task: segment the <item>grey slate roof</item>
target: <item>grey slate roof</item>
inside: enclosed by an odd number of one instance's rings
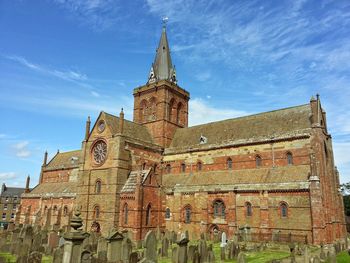
[[[135,191],[137,183],[137,177],[140,176],[141,176],[141,182],[143,183],[147,178],[151,171],[151,169],[147,169],[149,170],[143,170],[131,171],[127,180],[121,191],[123,193],[131,193]]]
[[[311,108],[309,103],[304,105],[288,108],[242,117],[215,122],[186,128],[177,129],[170,147],[165,150],[165,154],[170,154],[178,152],[187,151],[190,149],[203,149],[220,146],[261,142],[266,140],[282,138],[287,138],[295,136],[306,136],[310,134],[311,126]],[[206,139],[206,143],[200,144],[200,139],[203,135]]]
[[[24,194],[25,188],[9,187],[5,186],[4,189],[5,190],[1,192],[1,197],[7,197],[5,196],[11,197],[16,196],[20,197],[23,192]]]
[[[155,59],[153,64],[152,65],[154,72],[155,78],[158,80],[171,80],[175,71],[175,69],[172,63],[168,41],[165,27],[163,27],[163,28],[159,44],[157,50]]]

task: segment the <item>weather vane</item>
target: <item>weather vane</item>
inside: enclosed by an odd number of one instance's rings
[[[166,27],[166,25],[169,19],[167,16],[163,16],[165,17],[162,17],[163,27]]]

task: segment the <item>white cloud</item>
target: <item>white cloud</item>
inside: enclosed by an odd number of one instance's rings
[[[17,174],[14,172],[0,172],[0,179],[2,180],[9,179],[13,179],[17,177]]]
[[[100,94],[98,92],[92,91],[91,90],[91,95],[95,97],[100,97]]]
[[[72,81],[82,81],[87,80],[87,76],[78,72],[70,70],[66,71],[57,70],[55,69],[51,69],[42,65],[35,64],[31,62],[30,62],[25,58],[21,56],[18,56],[15,55],[11,56],[3,56],[8,59],[16,62],[28,68],[33,70],[60,78],[65,80]]]
[[[191,126],[211,122],[216,121],[233,118],[241,116],[248,115],[248,112],[238,110],[217,108],[211,105],[206,101],[199,98],[195,98],[189,101],[189,107],[190,111],[189,118],[189,125]]]
[[[29,142],[27,141],[22,141],[13,145],[12,148],[14,149],[15,153],[16,156],[20,158],[26,158],[30,156],[31,155],[31,151],[28,148]]]

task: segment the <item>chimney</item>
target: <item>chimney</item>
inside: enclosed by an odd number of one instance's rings
[[[29,193],[30,191],[29,187],[30,183],[30,177],[28,174],[26,181],[25,193]]]
[[[48,153],[49,152],[45,151],[44,156],[43,162],[43,166],[46,166],[47,165]]]
[[[90,116],[88,116],[88,118],[86,122],[86,128],[85,137],[85,141],[87,141],[90,133],[90,124],[91,126]]]
[[[124,114],[123,109],[122,107],[119,117],[119,125],[121,135],[123,133],[124,123]]]

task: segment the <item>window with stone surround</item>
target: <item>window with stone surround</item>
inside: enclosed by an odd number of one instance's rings
[[[100,215],[100,209],[99,205],[97,205],[94,207],[93,218],[95,219],[99,219]]]
[[[125,202],[123,210],[124,216],[124,225],[127,225],[128,223],[128,204],[126,203]]]
[[[166,166],[166,173],[169,174],[171,173],[171,166],[172,165],[168,164]]]
[[[13,208],[11,209],[16,210],[17,206],[16,204],[13,204]]]
[[[150,225],[151,221],[151,204],[148,204],[146,211],[146,225]]]
[[[165,217],[166,219],[170,219],[171,215],[170,208],[166,208],[165,213]]]
[[[141,123],[145,121],[147,117],[147,102],[146,100],[142,100],[140,104],[139,117]]]
[[[256,155],[255,159],[256,163],[256,166],[257,168],[262,166],[262,160],[261,156],[257,155]]]
[[[183,163],[181,165],[181,171],[183,174],[186,170],[186,165],[187,164]]]
[[[68,214],[68,207],[66,206],[64,206],[63,212],[63,216],[67,216]]]
[[[181,118],[182,110],[183,106],[181,102],[179,102],[177,108],[176,118],[176,122],[177,124],[181,124],[182,119]]]
[[[6,204],[4,204],[3,209],[3,210],[7,210],[8,209],[8,205]]]
[[[14,213],[11,213],[11,219],[14,219],[15,215]]]
[[[185,205],[184,212],[184,222],[187,224],[191,223],[191,208],[188,204],[186,207]]]
[[[197,171],[201,171],[202,169],[202,162],[198,161],[200,162],[197,162]]]
[[[95,192],[96,194],[100,194],[101,190],[101,181],[99,178],[97,181],[96,179],[95,186]]]
[[[246,216],[248,217],[252,216],[252,204],[250,202],[246,202],[246,206],[245,204],[246,208]]]
[[[233,165],[232,159],[230,158],[228,158],[227,161],[227,169],[231,170]]]
[[[286,156],[287,160],[287,164],[289,165],[293,165],[293,156],[291,152],[287,152]]]
[[[2,216],[2,220],[6,220],[6,213],[3,213]]]
[[[288,216],[288,206],[285,202],[281,202],[280,207],[280,214],[282,218],[287,218]]]
[[[213,204],[214,213],[214,217],[216,217],[225,218],[225,205],[223,201],[221,200],[215,200]]]

